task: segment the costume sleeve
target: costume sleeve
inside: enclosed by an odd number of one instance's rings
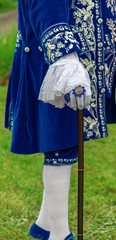
[[[81,49],[80,49],[76,40],[73,34],[69,25],[69,0],[29,0],[29,16],[32,27],[36,37],[40,42],[40,44],[39,49],[44,52],[44,59],[46,64],[49,65],[53,64],[57,59],[65,55],[73,52],[77,51],[79,55],[81,53]]]
[[[75,53],[72,53],[62,57],[50,66],[44,79],[40,89],[38,100],[40,100],[46,103],[50,103],[51,104],[58,108],[62,108],[64,107],[66,102],[64,98],[65,94],[69,93],[74,88],[80,85],[84,86],[87,90],[90,89],[90,77],[87,71],[84,67],[79,60],[77,53],[78,52],[73,52]]]

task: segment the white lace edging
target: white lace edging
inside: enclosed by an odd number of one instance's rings
[[[74,53],[69,54],[62,57],[50,66],[48,70],[41,86],[39,94],[38,99],[46,103],[49,103],[55,106],[55,107],[62,108],[64,107],[66,102],[65,103],[64,95],[69,92],[74,88],[80,85],[84,86],[87,89],[91,88],[90,87],[90,79],[89,75],[87,71],[84,67],[79,60],[77,53],[78,52],[74,52]]]

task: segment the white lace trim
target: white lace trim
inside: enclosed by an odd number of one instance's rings
[[[50,66],[48,70],[41,86],[40,91],[38,98],[38,100],[40,100],[46,103],[49,103],[55,106],[55,107],[62,108],[65,106],[65,102],[64,95],[69,92],[74,88],[80,85],[84,86],[87,91],[87,88],[90,92],[90,79],[89,75],[87,71],[79,60],[77,52],[73,52],[73,53],[63,56]]]

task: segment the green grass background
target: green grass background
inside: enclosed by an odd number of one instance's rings
[[[0,240],[4,240],[8,239],[19,240],[30,239],[28,232],[31,225],[37,218],[41,205],[43,190],[42,174],[44,154],[20,155],[10,153],[11,137],[11,132],[7,129],[4,128],[5,101],[6,101],[7,86],[2,86],[0,89],[0,236]],[[84,240],[115,240],[116,238],[116,164],[116,124],[108,125],[109,137],[102,139],[89,141],[85,143],[84,182]],[[76,240],[77,238],[77,181],[78,173],[77,168],[78,166],[76,162],[72,168],[70,189],[69,198],[69,223],[70,229],[74,234]]]
[[[17,7],[17,0],[0,0],[0,13],[2,13],[13,9]]]
[[[3,35],[0,28],[0,86],[3,82],[6,82],[9,77],[12,65],[13,58],[15,47],[16,42],[17,30],[16,25],[14,21],[12,21],[12,32],[10,33],[6,30],[5,34]],[[17,0],[0,0],[0,13],[6,12],[11,10],[17,8]],[[1,25],[0,27],[1,29]],[[4,80],[5,78],[5,81]]]
[[[12,65],[14,52],[15,48],[17,33],[17,29],[14,23],[12,25],[12,34],[8,33],[8,32],[7,30],[5,35],[0,34],[0,84],[2,84],[3,79],[8,79],[9,77]]]

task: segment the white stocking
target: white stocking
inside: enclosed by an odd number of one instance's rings
[[[70,178],[72,165],[66,165],[56,166],[44,165],[43,172],[43,177],[44,187],[46,195],[46,199],[49,216],[50,226],[50,240],[64,240],[70,233],[68,222],[68,199],[70,183]]]
[[[43,194],[43,198],[42,202],[41,207],[38,218],[36,221],[36,224],[40,227],[48,231],[50,231],[50,225],[48,213],[47,205],[46,200],[46,195],[45,190],[44,188]]]

